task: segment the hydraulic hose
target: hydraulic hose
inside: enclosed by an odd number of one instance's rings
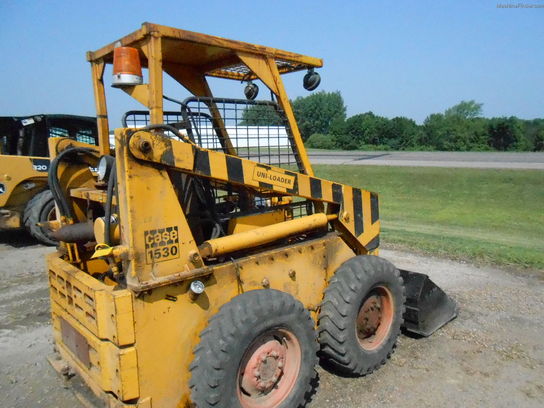
[[[112,204],[113,199],[114,189],[116,189],[117,174],[116,173],[116,163],[114,162],[111,169],[110,174],[108,181],[107,188],[107,193],[105,209],[105,214],[104,218],[105,224],[104,238],[105,242],[108,246],[111,246],[111,232],[110,228],[111,224]]]
[[[179,130],[172,126],[167,124],[152,124],[154,125],[150,125],[137,129],[139,132],[140,130],[147,131],[156,129],[160,129],[167,130],[173,133],[179,137],[184,141],[191,144],[195,144],[191,139],[181,133]]]
[[[74,215],[73,210],[63,192],[58,177],[58,164],[65,159],[68,155],[77,153],[94,155],[96,153],[94,149],[90,148],[71,147],[64,150],[60,153],[51,161],[50,170],[48,174],[48,182],[55,202],[58,206],[61,215],[69,218],[74,219]]]

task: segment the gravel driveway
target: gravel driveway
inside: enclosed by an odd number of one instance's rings
[[[419,256],[394,250],[383,250],[382,255],[400,267],[427,273],[459,303],[460,313],[457,319],[429,338],[417,339],[401,336],[396,352],[388,363],[375,373],[365,378],[341,378],[319,368],[320,384],[310,408],[401,407],[544,407],[544,272],[515,272]],[[52,250],[26,241],[23,235],[0,233],[0,278],[3,283],[0,289],[0,391],[3,407],[78,407],[78,402],[45,360],[45,356],[53,350],[49,325],[48,294],[43,255]]]

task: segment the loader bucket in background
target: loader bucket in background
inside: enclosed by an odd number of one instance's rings
[[[406,289],[406,309],[404,317],[404,329],[408,332],[426,337],[430,335],[447,323],[457,317],[457,304],[425,274],[404,270],[400,270]]]

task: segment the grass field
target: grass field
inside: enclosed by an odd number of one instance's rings
[[[314,167],[318,176],[378,192],[380,196],[380,215],[382,230],[382,243],[397,244],[448,257],[535,268],[544,269],[544,171],[522,170],[463,169],[418,167],[344,166],[318,165]]]

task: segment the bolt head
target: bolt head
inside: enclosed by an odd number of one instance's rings
[[[143,140],[140,144],[140,149],[143,153],[147,153],[151,151],[152,148],[151,143],[147,140]]]

